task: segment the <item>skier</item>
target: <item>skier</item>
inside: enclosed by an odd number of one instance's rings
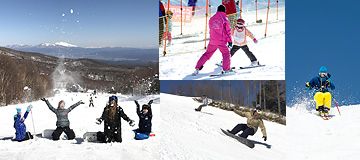
[[[167,24],[168,30],[167,28],[167,33],[166,35],[166,30],[164,30],[163,39],[164,41],[166,36],[167,36],[167,40],[168,40],[167,46],[170,46],[171,44],[172,38],[171,34],[172,30],[172,21],[171,19],[173,15],[173,12],[171,11],[169,11],[168,18],[169,16],[168,20],[168,24],[165,23],[164,26],[165,29]]]
[[[227,73],[232,71],[230,68],[230,53],[228,48],[226,45],[227,42],[229,47],[232,47],[232,43],[231,32],[230,23],[225,13],[226,9],[224,5],[220,5],[217,10],[216,14],[210,18],[209,22],[210,34],[210,41],[205,52],[198,61],[193,74],[194,76],[198,74],[199,72],[203,67],[207,60],[209,60],[217,49],[221,51],[223,59],[223,69],[222,73]]]
[[[260,105],[258,104],[253,112],[245,112],[244,115],[247,119],[247,124],[239,124],[234,127],[231,131],[227,130],[230,133],[235,135],[236,134],[241,131],[243,132],[238,136],[245,138],[246,138],[250,135],[254,135],[257,131],[257,130],[259,126],[263,135],[264,141],[268,140],[267,139],[267,136],[265,127],[263,122],[261,118],[262,111]]]
[[[223,4],[226,8],[226,14],[229,20],[231,28],[235,27],[235,25],[236,19],[235,19],[237,16],[237,11],[235,3],[235,0],[222,0],[222,6]]]
[[[81,104],[84,104],[84,102],[80,101],[72,105],[67,109],[63,108],[65,107],[65,103],[63,100],[59,101],[58,106],[58,108],[56,109],[51,105],[47,99],[43,98],[40,99],[45,102],[50,110],[55,113],[57,117],[57,121],[56,124],[57,128],[55,130],[52,134],[53,140],[59,140],[59,138],[63,131],[66,135],[69,141],[75,138],[75,134],[73,130],[71,129],[70,128],[70,122],[68,118],[68,114],[75,108]]]
[[[307,90],[312,90],[310,89],[315,88],[313,95],[316,102],[316,110],[320,116],[328,116],[328,113],[331,107],[331,95],[329,92],[328,88],[330,88],[330,90],[334,90],[335,86],[330,78],[330,74],[327,71],[326,67],[322,66],[319,70],[319,74],[315,77],[310,80],[310,82],[307,82],[305,86],[306,86]]]
[[[201,111],[202,107],[209,105],[208,104],[208,100],[206,96],[207,95],[204,95],[202,96],[203,100],[203,104],[201,104],[197,109],[196,107],[195,111]]]
[[[91,104],[94,108],[93,100],[91,96],[89,101],[90,101],[89,107],[91,107]]]
[[[118,100],[116,96],[112,96],[110,97],[109,98],[109,104],[105,107],[101,117],[96,119],[97,120],[96,124],[100,125],[103,120],[104,122],[104,134],[100,136],[98,136],[98,140],[104,142],[104,143],[117,141],[115,142],[122,142],[121,131],[121,119],[119,118],[122,118],[129,123],[132,127],[135,125],[133,120],[132,120],[124,113],[123,109],[119,106],[118,105]]]
[[[154,100],[151,100],[147,103],[149,104],[145,104],[142,106],[142,110],[140,112],[140,106],[139,104],[136,100],[134,101],[136,105],[137,114],[139,117],[139,128],[132,131],[135,133],[135,139],[138,140],[148,139],[149,137],[150,136],[152,123],[151,124],[152,116],[152,112],[151,105],[153,101]]]
[[[260,65],[253,53],[250,51],[247,45],[246,36],[250,37],[254,42],[255,43],[257,43],[258,42],[256,38],[254,38],[253,34],[244,26],[245,22],[243,19],[238,19],[235,27],[231,30],[231,34],[234,40],[234,44],[230,51],[231,57],[241,48],[246,54],[250,60],[251,62],[252,63],[248,66],[251,67],[255,67]],[[221,66],[222,62],[221,60],[221,63],[217,64],[217,65]]]
[[[19,142],[31,139],[33,139],[33,137],[30,132],[26,132],[26,126],[24,122],[32,108],[32,105],[29,105],[27,108],[27,110],[23,117],[21,117],[21,108],[16,108],[17,112],[14,117],[14,127],[16,131],[15,134],[16,135],[15,140]]]
[[[164,20],[165,12],[165,8],[162,2],[160,1],[162,0],[159,0],[159,45],[160,47],[161,43],[164,31]]]

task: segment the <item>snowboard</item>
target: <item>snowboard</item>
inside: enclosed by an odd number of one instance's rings
[[[97,142],[97,132],[86,132],[85,134],[84,132],[83,138],[85,142]]]
[[[52,136],[52,133],[56,130],[52,129],[45,129],[42,134],[43,139],[44,138],[50,139],[54,138]],[[64,132],[60,135],[59,140],[66,140],[67,138],[66,134]]]
[[[226,131],[220,128],[221,130],[224,134],[237,140],[241,143],[249,147],[250,148],[254,148],[255,145],[254,144],[252,141],[242,137],[237,136]]]

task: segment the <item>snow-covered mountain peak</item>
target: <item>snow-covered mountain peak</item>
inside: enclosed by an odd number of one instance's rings
[[[56,42],[55,45],[67,47],[78,47],[75,45],[64,42]]]

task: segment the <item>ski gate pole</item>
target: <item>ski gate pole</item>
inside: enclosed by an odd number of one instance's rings
[[[330,87],[331,94],[333,98],[335,103],[340,116],[341,116],[341,114],[338,106],[332,91]]]
[[[301,102],[305,92],[306,92],[306,87],[305,89],[298,104],[296,108],[296,111],[298,107]]]

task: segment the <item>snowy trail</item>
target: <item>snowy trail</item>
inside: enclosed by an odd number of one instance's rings
[[[335,115],[329,120],[324,120],[317,116],[315,110],[308,111],[300,106],[296,111],[295,107],[287,107],[287,125],[288,145],[286,153],[287,153],[287,159],[325,159],[329,160],[352,159],[359,159],[358,155],[360,148],[360,143],[358,143],[358,138],[360,134],[360,117],[358,113],[360,112],[360,105],[353,105],[351,106],[344,106],[340,107],[341,117],[339,114],[335,106],[331,107],[330,115]]]
[[[167,53],[180,52],[197,51],[197,52],[182,54],[169,54],[164,57],[162,54],[162,49],[160,48],[161,56],[159,57],[160,75],[161,80],[167,80],[171,79],[175,80],[193,80],[216,79],[223,79],[246,80],[250,79],[255,80],[285,80],[285,21],[271,24],[270,25],[280,30],[277,36],[269,37],[263,39],[259,39],[261,34],[256,34],[259,41],[256,45],[252,41],[248,42],[248,46],[257,58],[260,63],[267,65],[264,67],[241,71],[240,69],[236,74],[232,74],[232,75],[214,78],[210,78],[209,75],[219,73],[222,69],[214,64],[221,62],[222,58],[221,52],[218,49],[214,54],[211,59],[206,62],[199,75],[195,76],[191,76],[192,73],[198,60],[206,50],[196,51],[204,47],[204,37],[201,35],[195,37],[174,39],[173,42],[173,46],[168,47]],[[250,61],[244,52],[240,48],[231,59],[231,66],[236,68],[249,65]],[[263,29],[263,26],[256,26],[248,27],[252,32]]]
[[[206,160],[215,159],[257,159],[261,160],[266,159],[275,159],[273,160],[285,159],[286,140],[283,139],[286,137],[286,126],[267,121],[264,121],[267,130],[268,138],[266,142],[263,141],[260,129],[254,136],[250,136],[249,139],[259,142],[255,144],[255,148],[251,149],[231,138],[224,135],[219,128],[230,129],[239,123],[246,123],[246,118],[241,117],[232,112],[208,106],[202,109],[203,112],[196,112],[193,110],[201,104],[196,102],[190,97],[184,97],[161,93],[161,118],[162,122],[160,130],[161,130],[162,136],[161,140],[163,144],[160,149],[160,152],[162,159],[202,159]]]
[[[0,140],[0,159],[90,159],[108,159],[116,157],[122,159],[143,159],[143,157],[147,157],[151,159],[159,159],[159,154],[156,148],[159,148],[160,142],[157,136],[160,124],[160,107],[159,95],[141,96],[117,95],[119,99],[119,105],[123,108],[125,113],[137,124],[131,128],[126,121],[122,120],[122,136],[123,142],[110,144],[92,143],[82,142],[82,137],[85,132],[90,131],[103,131],[103,125],[95,125],[95,118],[100,117],[108,99],[109,94],[99,95],[94,100],[95,108],[89,108],[89,93],[64,93],[49,98],[50,103],[55,107],[61,99],[65,100],[65,108],[82,99],[86,103],[79,106],[69,113],[70,126],[74,131],[76,135],[75,140],[64,140],[54,141],[43,138],[36,140],[30,140],[22,142],[14,142],[10,140]],[[152,107],[154,116],[152,121],[153,125],[152,129],[156,136],[144,141],[137,141],[133,139],[133,134],[132,129],[136,129],[139,120],[135,110],[136,110],[134,99],[138,100],[140,105],[146,103],[151,99],[155,99]],[[33,106],[33,116],[35,124],[36,133],[40,133],[45,129],[56,129],[56,115],[50,111],[44,102],[41,101],[31,102]],[[31,103],[13,105],[4,107],[0,107],[0,122],[1,128],[0,133],[0,137],[12,137],[15,133],[13,126],[13,117],[16,113],[15,107],[21,107],[24,115],[25,108]],[[31,117],[31,113],[25,121],[28,132],[34,133]]]

